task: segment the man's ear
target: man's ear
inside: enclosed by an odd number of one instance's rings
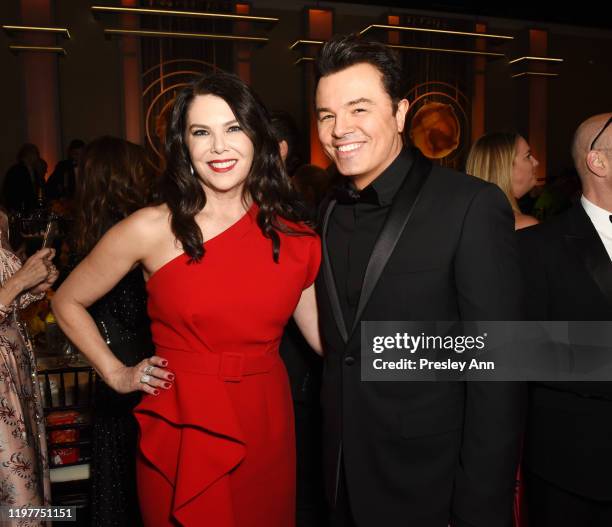
[[[587,154],[586,161],[587,166],[591,172],[599,176],[601,176],[606,167],[606,161],[600,152],[593,150]]]
[[[288,144],[286,140],[280,140],[279,145],[280,155],[283,162],[285,162],[288,154]]]
[[[396,115],[395,114],[398,130],[399,133],[403,132],[407,113],[410,106],[408,99],[401,99],[398,104]]]

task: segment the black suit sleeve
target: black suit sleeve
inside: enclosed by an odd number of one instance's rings
[[[523,306],[526,320],[532,320],[536,321],[547,320],[549,315],[547,311],[548,297],[548,282],[543,263],[544,261],[540,256],[540,240],[537,235],[537,229],[531,228],[518,232],[518,238],[520,253],[520,259],[523,283],[524,283],[523,298]]]
[[[512,523],[512,505],[522,430],[525,389],[522,383],[482,382],[466,382],[466,407],[460,460],[456,475],[453,508],[454,525],[481,527],[510,527]],[[455,277],[462,320],[522,320],[521,297],[522,285],[514,225],[514,218],[507,199],[497,187],[489,184],[475,195],[465,216],[461,237],[455,259]]]
[[[54,170],[48,179],[45,185],[45,194],[48,199],[57,199],[61,197],[63,186],[64,178],[64,174],[67,169],[66,165],[64,161],[59,161]]]

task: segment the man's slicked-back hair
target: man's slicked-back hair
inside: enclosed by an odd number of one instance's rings
[[[357,64],[368,63],[380,71],[384,88],[392,100],[394,114],[397,109],[399,101],[403,98],[402,85],[402,71],[400,59],[392,49],[379,42],[362,38],[355,34],[336,36],[324,43],[318,54],[315,64],[315,71],[317,84],[321,78],[343,70]]]

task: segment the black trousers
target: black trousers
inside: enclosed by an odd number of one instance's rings
[[[296,455],[297,459],[296,474],[297,483],[296,492],[296,527],[326,527],[326,522],[323,471],[322,467],[321,436],[321,411],[318,404],[307,401],[295,401],[294,405],[296,437]]]
[[[344,466],[344,461],[342,461],[339,479],[338,495],[335,507],[330,506],[329,527],[357,527],[351,509],[347,489]]]
[[[308,345],[294,322],[292,320],[286,327],[280,346],[280,353],[285,363],[291,385],[294,405],[296,443],[296,527],[326,527],[326,511],[323,480],[321,414],[319,398],[322,361]]]
[[[532,473],[525,471],[525,486],[527,502],[528,523],[530,527],[612,527],[612,501],[598,501],[574,494],[550,483]]]

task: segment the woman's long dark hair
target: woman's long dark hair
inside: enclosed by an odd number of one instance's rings
[[[87,145],[81,157],[76,181],[75,204],[74,247],[75,253],[82,256],[88,253],[109,228],[137,210],[151,204],[156,176],[143,148],[125,140],[110,136],[104,136],[94,140]]]
[[[190,262],[199,261],[204,256],[203,235],[194,218],[205,206],[206,198],[201,179],[191,171],[191,160],[185,140],[188,110],[197,95],[213,95],[221,98],[228,104],[237,120],[253,144],[254,150],[253,162],[244,184],[244,197],[250,195],[259,208],[257,223],[263,235],[272,241],[273,261],[278,262],[280,247],[279,232],[300,235],[308,232],[291,230],[288,226],[280,222],[279,217],[294,222],[308,222],[308,212],[292,188],[280,156],[279,147],[274,135],[266,109],[246,84],[234,75],[222,72],[216,72],[197,79],[178,94],[169,118],[165,143],[166,167],[161,179],[160,198],[170,209],[172,230],[177,240],[181,242],[184,251],[190,258]]]

